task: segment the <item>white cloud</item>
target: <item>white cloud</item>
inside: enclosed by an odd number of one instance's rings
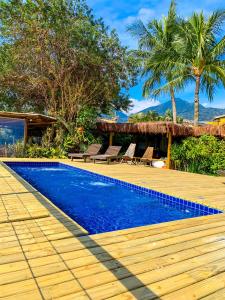
[[[155,16],[155,11],[151,9],[145,8],[141,8],[138,13],[138,17],[144,22],[147,22],[148,21]]]
[[[220,103],[221,104],[216,104],[210,103],[204,102],[206,103],[201,103],[204,107],[208,108],[212,107],[210,108],[219,108],[224,109],[225,108],[224,104]]]
[[[139,112],[144,109],[150,107],[156,106],[160,104],[161,103],[157,100],[153,99],[147,99],[141,100],[133,99],[134,98],[130,99],[132,102],[133,106],[131,110],[130,109],[129,114],[133,114]]]
[[[151,9],[145,8],[144,7],[140,9],[139,10],[136,16],[128,16],[128,17],[124,19],[124,23],[125,25],[130,24],[134,22],[139,19],[143,21],[145,23],[147,22],[155,16],[155,11]]]

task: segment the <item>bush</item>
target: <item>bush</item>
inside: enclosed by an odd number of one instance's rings
[[[39,146],[39,145],[34,144],[26,147],[26,157],[33,158],[65,158],[66,156],[66,154],[64,150],[60,148],[53,147],[47,148]]]
[[[191,172],[205,174],[217,174],[217,171],[221,169],[225,169],[225,140],[220,140],[213,136],[204,135],[198,138],[190,137],[184,140],[180,143],[173,144],[172,149],[172,159],[174,163],[176,169]]]
[[[12,145],[8,145],[7,150],[7,154],[8,156],[19,157],[26,157],[26,150],[24,144],[24,142],[22,141],[18,141],[17,143]]]
[[[8,150],[7,151],[9,155],[10,156],[20,158],[26,158],[24,157],[33,158],[64,158],[66,157],[66,153],[62,148],[56,147],[45,147],[35,144],[33,144],[25,146],[23,142],[17,142],[16,144],[8,146]]]

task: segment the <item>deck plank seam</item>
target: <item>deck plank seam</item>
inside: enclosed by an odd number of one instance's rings
[[[38,283],[35,277],[31,267],[29,263],[29,259],[28,261],[26,254],[23,249],[22,245],[15,229],[13,223],[12,225],[13,229],[16,236],[18,240],[19,244],[21,248],[21,250],[24,256],[25,260],[26,261],[30,271],[32,275],[33,280],[34,280],[38,290],[43,300],[45,300],[44,296],[40,288],[39,287]]]
[[[55,247],[51,240],[48,239],[48,235],[44,234],[46,233],[42,231],[41,227],[36,221],[35,219],[34,221],[36,224],[40,229],[43,233],[53,248],[57,254],[61,259],[64,263],[67,268],[67,269],[75,280],[76,280],[79,285],[84,293],[85,293],[90,300],[93,298],[90,298],[88,294],[87,293],[86,289],[84,289],[79,280],[73,273],[69,267],[67,263],[66,263],[61,255]],[[76,238],[75,236],[74,238]]]

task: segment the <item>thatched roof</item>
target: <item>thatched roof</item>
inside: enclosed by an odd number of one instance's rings
[[[23,119],[27,121],[28,125],[32,125],[45,126],[50,125],[56,122],[56,119],[52,117],[41,114],[33,113],[28,113],[12,112],[0,111],[0,118],[19,119]]]
[[[115,123],[117,124],[111,123],[102,122],[98,124],[98,129],[103,132],[123,133],[134,134],[166,134],[170,132],[174,136],[200,136],[206,134],[225,138],[225,126],[202,125],[197,127],[190,125],[178,124],[174,124],[171,122],[158,122],[132,123]]]

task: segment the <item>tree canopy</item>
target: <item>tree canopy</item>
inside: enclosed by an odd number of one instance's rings
[[[225,62],[224,58],[225,52],[225,40],[223,28],[225,20],[225,10],[218,10],[207,16],[202,12],[196,13],[195,11],[189,18],[185,19],[176,16],[175,1],[172,0],[167,17],[164,17],[160,20],[151,20],[145,24],[140,21],[134,23],[128,29],[132,35],[137,37],[139,44],[139,49],[133,53],[139,58],[139,62],[145,81],[143,88],[143,92],[144,96],[148,95],[156,96],[162,92],[170,93],[172,103],[174,120],[176,120],[176,106],[174,93],[178,90],[185,88],[187,83],[191,81],[195,81],[194,102],[195,106],[194,123],[197,126],[199,117],[199,94],[200,90],[207,93],[209,101],[212,100],[217,86],[225,86]]]
[[[18,110],[33,110],[59,116],[68,122],[72,122],[78,115],[80,110],[85,106],[92,107],[101,112],[107,112],[113,109],[127,109],[130,104],[127,92],[130,86],[134,83],[135,77],[134,59],[129,54],[126,48],[122,47],[116,32],[108,29],[101,19],[96,19],[83,0],[0,0],[0,37],[1,41],[0,50],[0,89],[2,106]]]

